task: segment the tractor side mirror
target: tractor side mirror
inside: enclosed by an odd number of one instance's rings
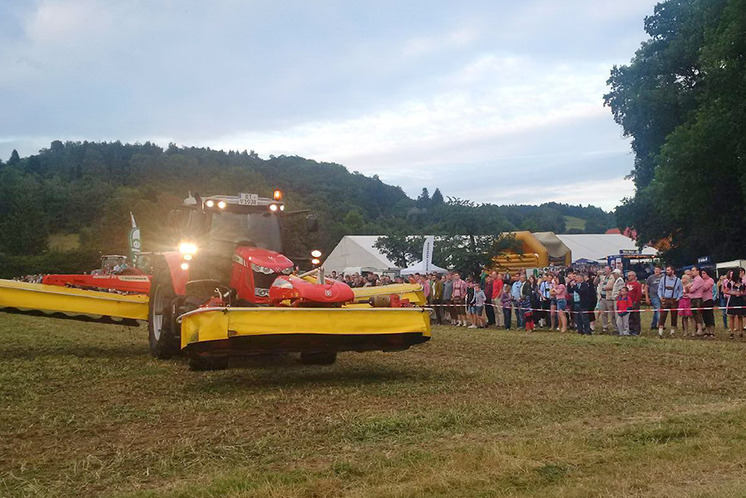
[[[313,215],[309,215],[306,217],[307,231],[310,233],[314,232],[318,232],[319,228],[319,226],[318,219]]]

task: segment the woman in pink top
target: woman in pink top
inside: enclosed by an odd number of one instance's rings
[[[704,282],[697,267],[694,265],[691,269],[692,281],[689,285],[688,289],[694,320],[696,324],[696,336],[700,338],[703,334],[704,323],[701,310],[703,301]]]
[[[715,327],[713,289],[715,286],[715,282],[709,275],[707,270],[703,269],[700,272],[703,282],[703,288],[702,307],[704,308],[702,311],[702,317],[704,324],[704,333],[705,337],[714,339],[715,337],[714,331]]]

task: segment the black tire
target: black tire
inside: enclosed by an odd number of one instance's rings
[[[176,321],[178,314],[176,297],[170,273],[164,260],[159,264],[155,265],[150,291],[148,321],[150,351],[153,356],[160,359],[169,359],[180,350],[180,326]]]
[[[229,363],[229,355],[215,356],[206,356],[195,354],[190,354],[189,359],[189,369],[195,371],[203,371],[222,370],[227,368]]]
[[[330,365],[336,363],[337,353],[335,352],[307,352],[305,353],[301,353],[300,358],[301,364],[312,365]]]

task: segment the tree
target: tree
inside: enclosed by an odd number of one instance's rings
[[[416,203],[418,207],[422,208],[426,208],[429,206],[430,202],[430,196],[427,188],[423,188],[421,193],[419,197],[417,198]]]
[[[434,206],[438,206],[444,204],[444,198],[442,194],[439,189],[437,187],[431,198],[432,205]]]
[[[10,166],[14,166],[19,164],[20,162],[20,158],[18,153],[16,149],[13,149],[13,150],[7,163]]]
[[[675,263],[690,262],[698,256],[710,255],[718,259],[731,259],[742,255],[742,242],[746,237],[743,221],[746,210],[746,155],[744,133],[746,129],[746,66],[743,55],[746,51],[746,0],[668,0],[657,5],[653,15],[645,19],[645,27],[651,39],[643,43],[629,66],[613,67],[609,81],[612,90],[604,98],[625,135],[631,137],[636,166],[631,175],[635,181],[636,193],[616,210],[619,227],[629,226],[636,229],[641,243],[666,239],[673,247],[666,256]]]

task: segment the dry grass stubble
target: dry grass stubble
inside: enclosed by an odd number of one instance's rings
[[[743,343],[597,337],[436,327],[432,342],[403,353],[343,354],[333,367],[303,367],[292,357],[246,360],[224,372],[190,373],[183,360],[163,362],[149,358],[145,330],[4,314],[0,319],[0,410],[0,495],[26,495],[319,496],[481,496],[519,495],[594,496],[600,494],[663,496],[743,496],[746,459],[746,393]]]

